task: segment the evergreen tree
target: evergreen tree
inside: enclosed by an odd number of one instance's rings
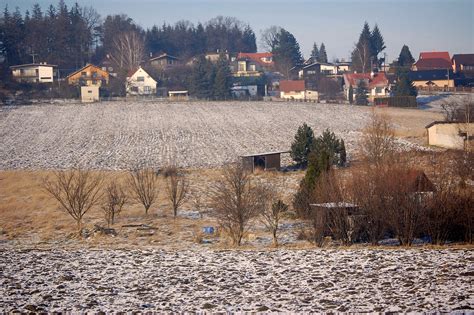
[[[283,73],[288,79],[290,70],[290,69],[297,65],[302,63],[303,60],[299,45],[294,36],[289,32],[282,28],[276,36],[273,51],[272,51],[276,65],[279,71]]]
[[[208,99],[212,97],[213,83],[212,79],[212,75],[210,75],[210,64],[203,55],[201,55],[194,66],[190,78],[190,94],[200,99]]]
[[[357,106],[358,105],[368,105],[368,94],[367,96],[368,91],[367,87],[364,81],[365,80],[360,80],[357,87],[356,94],[356,98],[355,98]]]
[[[242,36],[242,41],[241,46],[239,50],[243,52],[247,52],[254,53],[257,51],[256,41],[256,37],[255,34],[248,24],[244,30]]]
[[[398,66],[401,67],[411,67],[415,61],[415,60],[412,55],[408,46],[407,45],[403,45],[398,58]]]
[[[299,127],[295,136],[293,142],[291,146],[291,152],[290,154],[293,160],[302,166],[306,166],[308,161],[308,156],[311,150],[312,145],[314,140],[314,134],[312,128],[305,123]]]
[[[395,96],[417,96],[417,90],[409,76],[408,71],[404,71],[400,72],[395,86],[393,90],[394,97]]]
[[[316,42],[313,44],[313,48],[311,52],[311,56],[312,62],[317,62],[319,58],[319,50],[317,45]]]
[[[352,53],[352,68],[357,72],[361,73],[365,73],[370,72],[372,52],[371,49],[371,32],[369,26],[367,22],[365,22],[361,33],[358,41]]]
[[[329,164],[331,165],[335,164],[339,165],[343,165],[345,162],[345,156],[343,161],[341,161],[341,157],[344,144],[343,145],[343,140],[338,138],[335,134],[328,129],[326,129],[321,136],[317,137],[313,143],[312,152],[319,154],[320,152],[324,152],[328,154],[329,160]]]
[[[380,53],[386,48],[383,37],[379,29],[377,24],[376,23],[371,33],[370,38],[371,57],[372,57],[374,62],[376,62],[379,60],[378,57],[379,53]]]
[[[349,86],[348,95],[348,99],[350,104],[353,104],[354,98],[354,93],[352,85]]]
[[[339,151],[340,149],[339,156],[339,166],[345,166],[347,161],[347,157],[346,152],[345,143],[343,139],[341,139],[340,142],[340,146]]]
[[[221,55],[216,65],[216,72],[214,82],[214,89],[213,93],[215,98],[218,100],[223,100],[228,99],[231,95],[232,79],[232,75],[230,71],[229,64],[228,60],[226,59],[224,55]]]
[[[325,46],[322,42],[319,51],[319,56],[318,61],[322,63],[327,63],[328,61],[328,59]]]

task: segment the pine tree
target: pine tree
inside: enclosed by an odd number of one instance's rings
[[[335,164],[340,165],[346,162],[341,162],[341,156],[342,152],[341,152],[343,145],[343,140],[338,138],[335,134],[328,129],[326,129],[321,136],[317,137],[313,143],[312,149],[311,151],[317,154],[321,152],[326,152],[329,157],[329,165]]]
[[[275,63],[279,71],[289,78],[290,69],[299,64],[301,64],[303,60],[299,45],[294,36],[289,32],[282,28],[279,33],[276,35],[275,44],[272,52],[274,56]]]
[[[378,62],[378,55],[386,48],[383,37],[379,29],[377,24],[376,23],[371,33],[370,38],[371,57],[372,57],[374,62]]]
[[[355,98],[357,106],[358,105],[368,105],[368,97],[367,93],[368,93],[367,87],[364,81],[362,80],[360,80],[357,87],[356,96]]]
[[[232,80],[232,75],[230,71],[228,60],[226,59],[224,55],[221,55],[216,65],[216,72],[214,82],[214,89],[213,93],[214,97],[218,100],[224,100],[229,98],[231,94]]]
[[[190,94],[200,99],[209,99],[212,95],[212,82],[209,74],[209,70],[210,66],[208,62],[203,55],[201,55],[194,66],[190,78]]]
[[[312,51],[311,52],[311,56],[312,62],[317,62],[319,58],[319,51],[316,41],[313,45]]]
[[[369,26],[367,22],[365,22],[361,33],[358,41],[352,53],[352,68],[357,72],[361,73],[365,73],[370,72],[372,52],[371,49],[371,32]]]
[[[324,43],[321,43],[321,45],[319,51],[319,56],[318,61],[322,63],[327,63],[328,61],[328,59]]]
[[[290,154],[293,160],[302,166],[306,166],[308,161],[308,156],[311,150],[312,145],[314,140],[314,134],[312,128],[305,123],[299,127],[295,136],[293,142],[291,146],[291,152]]]
[[[239,50],[240,51],[253,53],[257,51],[256,41],[256,37],[255,34],[248,24],[244,30],[243,34],[242,35],[242,44]]]
[[[354,98],[354,93],[352,85],[349,86],[348,95],[348,99],[350,104],[353,104]]]
[[[417,96],[417,90],[409,76],[408,71],[403,71],[401,72],[400,72],[395,86],[393,92],[394,96]]]
[[[407,45],[403,45],[398,58],[398,66],[401,67],[411,67],[415,60],[412,55],[408,46]]]

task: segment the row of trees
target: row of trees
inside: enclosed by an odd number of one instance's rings
[[[222,55],[216,63],[211,62],[203,56],[200,57],[192,69],[191,75],[189,78],[189,91],[191,95],[201,99],[208,99],[223,100],[231,98],[232,76],[229,66],[229,62],[222,53]]]
[[[131,18],[125,15],[110,15],[102,19],[94,8],[81,6],[77,3],[69,9],[64,0],[60,0],[57,6],[50,5],[45,13],[38,3],[34,5],[31,12],[27,10],[23,16],[18,7],[11,13],[7,5],[0,20],[0,55],[4,57],[6,66],[24,63],[35,61],[44,61],[58,65],[60,69],[67,71],[79,68],[88,62],[100,62],[109,54],[120,68],[130,70],[150,54],[165,52],[185,59],[196,55],[219,50],[231,53],[256,51],[256,37],[250,26],[234,18],[218,16],[203,24],[194,25],[188,21],[181,21],[173,25],[164,24],[160,27],[156,26],[146,30],[137,25]],[[124,50],[133,51],[136,56],[134,62],[125,62],[121,59],[125,55]]]

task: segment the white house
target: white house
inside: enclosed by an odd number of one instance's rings
[[[132,71],[127,78],[127,83],[126,87],[127,95],[151,95],[156,94],[157,81],[150,76],[143,68],[139,67],[136,71]]]
[[[54,68],[58,66],[45,63],[33,63],[31,64],[27,64],[11,66],[12,73],[13,79],[18,82],[33,83],[52,83],[54,80]]]

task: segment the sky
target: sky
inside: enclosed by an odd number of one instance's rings
[[[82,6],[92,6],[104,17],[110,14],[126,14],[138,24],[145,28],[166,23],[174,23],[180,20],[188,20],[194,23],[207,21],[219,15],[235,17],[251,26],[257,36],[257,44],[261,47],[259,41],[261,31],[273,25],[281,26],[293,34],[299,43],[304,56],[309,57],[314,41],[319,45],[324,42],[330,60],[336,58],[348,60],[361,31],[364,21],[368,22],[371,28],[377,23],[385,40],[387,60],[391,61],[397,57],[403,45],[407,44],[416,60],[421,51],[448,51],[451,55],[457,53],[474,53],[474,0],[293,0],[76,0],[64,0],[68,7],[77,2]],[[0,0],[1,8],[7,5],[12,10],[18,6],[22,12],[31,9],[34,3],[39,3],[45,11],[50,4],[56,5],[58,1],[54,0]]]

